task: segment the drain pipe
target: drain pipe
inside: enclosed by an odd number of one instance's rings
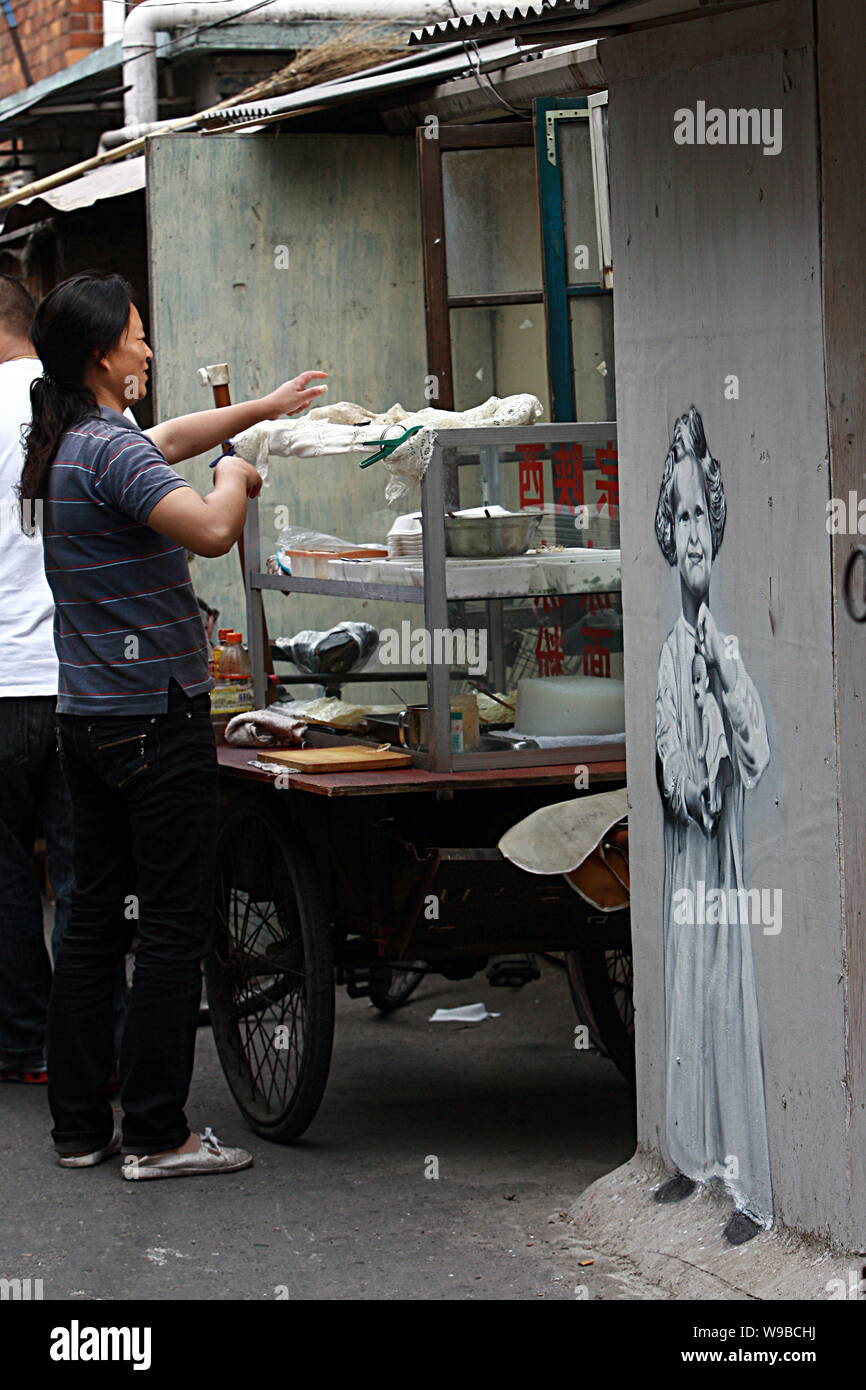
[[[199,26],[209,27],[218,22],[300,23],[309,21],[364,22],[389,21],[411,27],[453,17],[455,12],[468,15],[489,10],[487,0],[414,0],[318,0],[312,15],[309,0],[268,0],[252,9],[251,0],[190,0],[184,4],[173,0],[141,0],[127,16],[123,30],[124,132],[112,132],[102,138],[105,146],[131,127],[140,130],[157,122],[158,110],[156,32]]]

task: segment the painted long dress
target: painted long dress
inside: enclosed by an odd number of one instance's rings
[[[738,660],[736,686],[725,696],[716,670],[711,672],[711,688],[723,715],[734,778],[723,794],[720,818],[710,838],[690,816],[684,798],[685,778],[700,782],[700,720],[697,716],[691,675],[696,633],[681,614],[661,649],[656,702],[657,769],[665,808],[664,954],[666,1031],[666,1145],[669,1159],[682,1173],[701,1182],[719,1176],[734,1197],[735,1205],[766,1227],[772,1223],[773,1211],[759,1019],[749,925],[695,925],[674,921],[675,893],[684,888],[696,893],[700,879],[708,891],[745,888],[742,882],[744,790],[755,787],[770,759],[762,703],[742,661]]]

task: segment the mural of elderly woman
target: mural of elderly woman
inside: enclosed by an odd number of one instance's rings
[[[724,1232],[728,1242],[738,1245],[772,1224],[773,1214],[760,1031],[749,924],[734,916],[684,912],[681,904],[717,900],[742,902],[744,792],[756,787],[770,756],[762,704],[733,637],[721,634],[709,606],[711,570],[725,535],[726,503],[719,465],[708,449],[700,413],[693,407],[677,420],[663,473],[655,521],[656,538],[668,564],[679,571],[681,611],[661,650],[656,697],[657,774],[664,807],[665,874],[663,908],[666,1031],[666,1151],[676,1174],[655,1192],[657,1201],[678,1201],[715,1176],[721,1180],[735,1202]]]

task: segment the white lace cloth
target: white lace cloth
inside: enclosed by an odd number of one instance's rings
[[[464,412],[451,412],[430,407],[410,413],[397,403],[384,413],[375,414],[358,405],[346,401],[315,408],[299,419],[284,418],[262,422],[234,438],[235,451],[266,478],[269,456],[307,458],[351,452],[373,454],[380,447],[378,440],[398,438],[408,428],[417,425],[424,427],[381,462],[391,476],[386,487],[386,501],[394,502],[422,480],[432,454],[438,428],[472,428],[482,426],[517,426],[536,423],[544,411],[540,401],[531,394],[518,394],[504,398],[492,397],[480,405]]]

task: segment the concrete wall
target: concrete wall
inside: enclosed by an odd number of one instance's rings
[[[787,1225],[861,1246],[866,1236],[866,1204],[861,1167],[853,1179],[848,1159],[844,934],[840,898],[830,545],[822,524],[830,491],[822,325],[817,99],[811,6],[784,2],[605,41],[601,52],[609,85],[615,284],[615,331],[622,511],[623,589],[637,1019],[639,1143],[658,1151],[664,1115],[664,995],[662,970],[663,820],[655,767],[655,688],[660,649],[679,611],[677,571],[667,568],[652,527],[673,421],[693,403],[702,413],[711,452],[720,460],[729,509],[724,543],[713,570],[710,607],[722,631],[735,634],[767,715],[771,760],[758,786],[746,795],[744,876],[749,886],[783,890],[784,925],[778,937],[752,929],[764,1058],[769,1141],[777,1219]],[[708,106],[783,109],[783,148],[776,157],[747,146],[676,145],[673,136],[675,110]],[[740,399],[725,399],[725,378],[737,375]]]

